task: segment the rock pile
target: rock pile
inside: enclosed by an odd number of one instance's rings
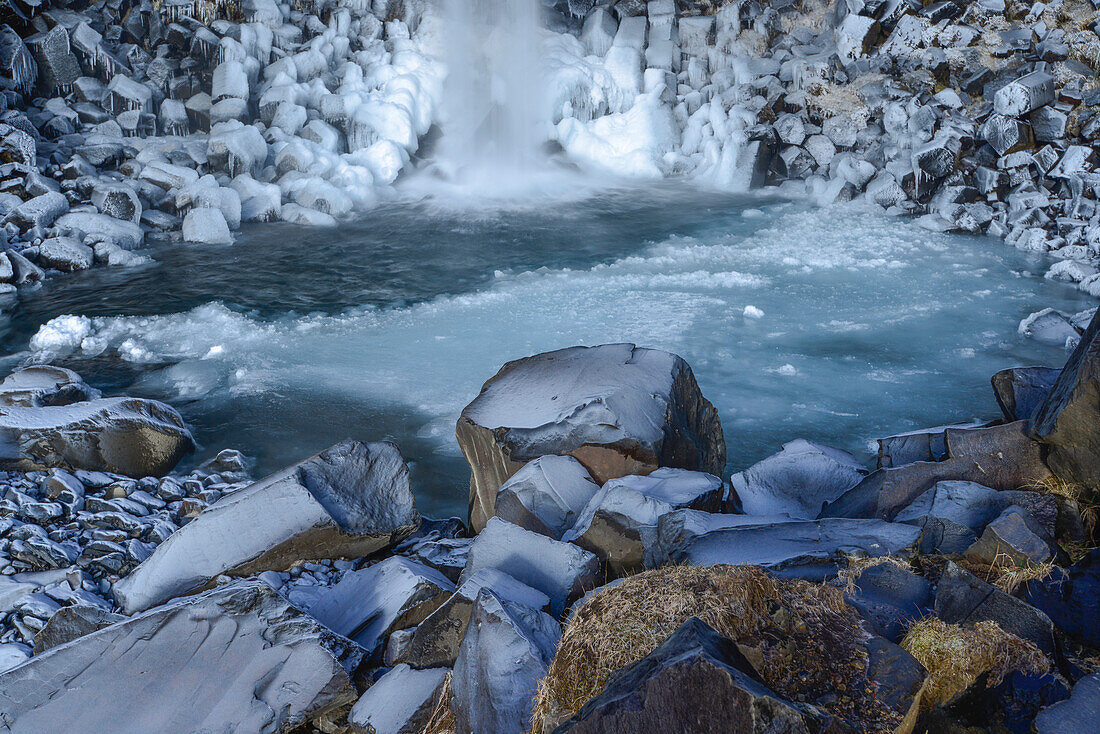
[[[492,379],[459,420],[458,437],[484,431],[468,449],[474,504],[489,516],[472,534],[463,521],[422,519],[415,510],[407,468],[393,444],[346,441],[254,483],[240,454],[228,451],[187,475],[137,478],[74,466],[1,474],[0,525],[0,710],[10,731],[248,730],[322,732],[709,731],[713,729],[811,731],[903,732],[991,723],[1011,731],[1086,730],[1095,686],[1100,555],[1095,523],[1099,488],[1082,457],[1095,425],[1097,319],[1064,369],[993,378],[1007,418],[1034,406],[1034,417],[977,427],[944,427],[881,439],[877,470],[836,449],[800,440],[724,482],[724,466],[707,473],[723,450],[720,422],[680,357],[627,344],[567,349],[513,362]],[[41,410],[102,399],[73,373],[43,366],[8,377],[0,402]]]

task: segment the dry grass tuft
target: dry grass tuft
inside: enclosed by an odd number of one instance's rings
[[[996,622],[984,621],[965,626],[946,623],[936,618],[927,618],[912,625],[901,645],[928,670],[929,676],[924,685],[922,703],[928,707],[940,706],[949,702],[976,682],[984,674],[989,674],[987,685],[998,685],[1008,673],[1015,671],[1046,673],[1050,667],[1050,662],[1033,644],[1005,631]]]
[[[673,567],[643,572],[591,597],[576,613],[564,632],[557,654],[538,690],[531,732],[547,732],[572,715],[602,690],[611,673],[646,656],[691,616],[698,617],[726,637],[736,641],[769,686],[790,700],[811,702],[839,690],[847,690],[839,703],[824,707],[864,731],[893,731],[901,717],[874,698],[874,689],[866,677],[867,658],[862,642],[865,636],[858,615],[844,603],[841,591],[830,586],[773,578],[756,566]]]
[[[1066,481],[1058,477],[1052,475],[1042,480],[1034,481],[1026,485],[1024,489],[1061,496],[1076,503],[1079,512],[1085,529],[1090,536],[1095,533],[1100,515],[1100,497],[1078,484]]]

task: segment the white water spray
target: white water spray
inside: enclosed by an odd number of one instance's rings
[[[444,88],[443,136],[440,142],[439,165],[446,177],[468,188],[507,191],[512,184],[521,184],[541,163],[540,146],[544,139],[545,83],[540,65],[540,0],[445,0],[447,37],[445,50],[448,72]]]

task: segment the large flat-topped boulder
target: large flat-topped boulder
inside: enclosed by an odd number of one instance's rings
[[[335,558],[358,558],[394,544],[415,530],[419,522],[409,483],[408,469],[394,444],[344,441],[310,458],[267,477],[214,503],[163,543],[129,575],[114,586],[115,600],[129,613],[145,609],[174,597],[200,590],[221,574],[247,575],[269,570],[283,570],[299,560]]]
[[[509,362],[483,386],[480,395],[464,409],[457,425],[458,442],[471,467],[470,518],[472,528],[479,531],[493,514],[496,494],[501,485],[527,462],[544,455],[571,455],[581,462],[599,484],[620,476],[649,473],[662,466],[702,471],[721,476],[725,463],[725,442],[716,409],[702,396],[689,365],[677,355],[625,343],[590,347],[574,347]]]
[[[823,510],[820,517],[876,517],[889,520],[901,509],[942,480],[957,480],[975,482],[996,490],[1013,490],[1048,479],[1051,473],[1043,459],[1042,446],[1027,435],[1029,424],[1026,420],[983,428],[965,429],[947,428],[945,432],[946,457],[939,461],[921,461],[875,471]]]
[[[1032,415],[1032,436],[1047,447],[1047,461],[1052,471],[1062,479],[1080,484],[1094,491],[1100,490],[1100,337],[1100,311],[1098,311],[1046,397]]]
[[[23,471],[56,468],[104,471],[139,477],[163,475],[172,469],[184,455],[194,448],[194,441],[182,418],[173,408],[157,401],[125,397],[92,400],[65,405],[31,406],[6,406],[0,409],[0,469]]]
[[[152,732],[283,732],[355,700],[356,692],[349,676],[362,658],[358,647],[301,612],[261,581],[244,581],[157,608],[46,651],[0,677],[0,717],[5,733],[32,734],[47,732],[141,734]]]

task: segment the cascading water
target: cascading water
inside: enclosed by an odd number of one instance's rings
[[[545,84],[540,67],[540,0],[444,0],[447,28],[445,55],[448,71],[444,87],[443,132],[436,164],[444,176],[455,183],[481,191],[508,191],[511,186],[523,183],[539,164],[539,148],[544,139]]]

